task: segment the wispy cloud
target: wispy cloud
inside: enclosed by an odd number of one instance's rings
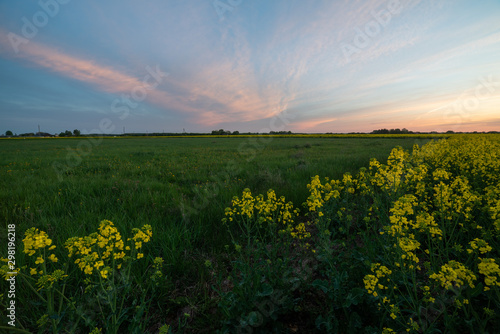
[[[248,67],[248,59],[244,64],[245,59],[244,48],[238,51],[240,64],[236,64],[232,61],[214,64],[197,73],[195,77],[174,79],[168,78],[162,87],[170,87],[177,94],[173,95],[166,91],[157,88],[148,92],[148,101],[156,104],[161,107],[180,112],[194,113],[191,120],[203,124],[211,125],[226,121],[234,121],[236,116],[239,120],[255,120],[269,115],[268,105],[279,105],[279,95],[268,91],[265,97],[258,95],[258,84]],[[0,31],[0,44],[3,54],[32,64],[66,77],[86,83],[98,89],[108,93],[129,93],[136,88],[144,86],[142,78],[130,75],[112,67],[103,65],[94,60],[83,59],[33,41],[22,46],[22,52],[17,54],[8,51],[11,47],[5,31]]]
[[[16,54],[7,50],[11,50],[11,46],[5,31],[0,30],[0,45],[4,53],[11,57],[25,60],[40,67],[80,81],[95,85],[104,91],[114,93],[127,91],[138,85],[142,85],[141,81],[133,77],[109,67],[100,65],[93,61],[84,59],[66,54],[53,48],[48,47],[34,41],[31,41],[22,46],[22,52]]]

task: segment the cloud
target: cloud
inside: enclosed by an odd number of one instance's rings
[[[30,41],[23,45],[20,52],[16,54],[5,50],[11,50],[11,46],[5,31],[0,30],[0,45],[4,51],[3,53],[11,57],[26,60],[43,68],[60,74],[70,78],[98,86],[102,90],[113,93],[124,92],[142,84],[140,80],[109,67],[100,65],[93,61],[72,56],[52,48],[45,46],[34,41]]]
[[[191,114],[191,120],[197,123],[208,125],[231,121],[249,121],[267,117],[271,114],[281,112],[286,106],[281,93],[271,87],[265,90],[259,89],[259,81],[252,69],[250,54],[250,50],[244,39],[239,36],[235,38],[239,42],[235,46],[234,57],[223,56],[200,68],[193,74],[184,73],[174,79],[170,76],[164,78],[161,87],[151,89],[147,87],[147,101],[169,110],[178,112]],[[130,94],[135,91],[139,92],[145,85],[143,80],[148,73],[144,70],[144,78],[131,75],[112,67],[100,64],[96,61],[74,56],[30,40],[18,54],[6,51],[2,53],[11,58],[27,62],[66,77],[86,83],[104,92],[116,94]],[[0,30],[0,47],[4,50],[11,49],[6,32]],[[154,80],[149,79],[149,84]]]

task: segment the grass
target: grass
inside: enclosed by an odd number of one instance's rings
[[[255,194],[264,193],[270,188],[305,211],[301,206],[309,194],[306,185],[315,174],[340,179],[345,172],[355,173],[362,167],[367,167],[371,158],[385,162],[392,148],[400,146],[408,150],[415,144],[423,145],[429,139],[421,138],[343,137],[327,138],[261,137],[235,138],[206,137],[202,138],[128,138],[16,139],[0,141],[0,218],[5,224],[16,224],[17,262],[21,267],[26,260],[22,250],[22,236],[29,227],[36,227],[47,232],[55,244],[62,245],[69,237],[86,235],[95,231],[100,221],[110,219],[127,238],[132,228],[148,224],[152,225],[154,236],[147,249],[150,257],[163,257],[168,275],[168,282],[155,301],[158,307],[152,313],[157,324],[179,320],[178,314],[195,312],[196,316],[189,320],[189,327],[194,331],[210,326],[215,305],[210,279],[205,265],[207,260],[216,263],[226,261],[224,249],[231,240],[221,220],[234,195],[240,195],[243,189],[248,188]],[[18,297],[21,304],[29,299],[29,293],[21,291]],[[63,258],[64,249],[60,246],[55,254]],[[144,265],[135,270],[147,270]]]

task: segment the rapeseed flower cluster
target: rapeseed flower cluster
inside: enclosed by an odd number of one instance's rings
[[[454,260],[452,260],[443,265],[438,273],[431,274],[429,278],[437,281],[440,285],[448,290],[452,289],[453,287],[460,288],[464,286],[475,287],[474,282],[477,279],[474,273],[459,262]]]
[[[50,246],[48,250],[52,250],[56,248],[56,246],[52,246],[52,241],[44,231],[40,231],[36,228],[32,227],[25,232],[25,237],[23,240],[24,248],[24,252],[30,256],[34,255],[38,251],[43,249],[47,246]]]
[[[64,280],[67,276],[63,270],[57,269],[49,273],[49,263],[54,263],[58,262],[58,259],[54,253],[50,253],[57,247],[52,244],[52,240],[48,237],[47,233],[36,228],[32,227],[25,232],[25,237],[22,241],[24,246],[24,252],[30,257],[35,257],[34,267],[30,267],[29,274],[32,276],[39,276],[36,284],[39,290],[43,288],[47,289],[53,287],[54,283]]]
[[[500,287],[500,268],[495,259],[491,258],[479,258],[480,262],[478,265],[479,273],[484,276],[484,280],[485,284],[484,290],[486,291],[490,290],[490,287]]]
[[[310,194],[306,201],[308,207],[310,212],[317,212],[321,216],[323,215],[322,208],[326,202],[327,202],[331,199],[336,199],[340,197],[343,186],[341,185],[341,181],[325,179],[325,182],[324,186],[321,182],[320,177],[316,174],[311,180],[310,184],[306,185],[309,190]],[[352,178],[346,177],[343,179],[348,182],[352,182]],[[352,192],[354,192],[354,187],[349,187]]]
[[[267,191],[266,198],[261,194],[254,197],[249,188],[243,190],[241,198],[235,196],[232,200],[232,206],[225,209],[225,216],[221,221],[229,227],[234,224],[239,226],[242,233],[246,236],[247,240],[256,236],[263,238],[274,238],[277,233],[286,233],[298,238],[306,237],[310,235],[305,230],[305,225],[295,226],[294,222],[299,213],[299,209],[294,209],[293,203],[287,202],[283,196],[277,198],[275,192],[271,189]]]
[[[300,223],[295,226],[291,228],[291,232],[290,233],[292,237],[300,240],[302,239],[309,238],[311,237],[311,233],[309,231],[308,232],[304,223]]]
[[[374,159],[370,163],[370,171],[374,172],[373,176],[370,181],[372,185],[376,185],[381,188],[392,193],[396,193],[405,181],[404,176],[405,169],[408,159],[408,153],[401,148],[396,148],[391,151],[387,161],[387,165],[383,165]]]
[[[134,236],[126,241],[132,241],[132,247],[125,244],[120,233],[111,221],[107,220],[103,220],[100,224],[98,231],[87,236],[81,237],[72,237],[66,241],[65,246],[67,248],[69,257],[76,257],[75,262],[83,273],[90,276],[96,271],[102,279],[107,279],[114,269],[120,270],[123,264],[134,255],[138,259],[143,258],[143,253],[139,252],[143,243],[149,242],[152,236],[151,225],[144,225],[141,229],[133,228]]]
[[[492,247],[484,240],[477,238],[475,238],[475,239],[469,242],[469,244],[471,248],[467,249],[467,252],[470,253],[477,251],[481,254],[485,254],[491,251]]]
[[[387,290],[392,283],[391,282],[390,276],[393,272],[385,266],[384,266],[379,263],[373,263],[371,266],[371,270],[372,274],[365,275],[363,281],[366,289],[368,293],[376,297],[378,296],[380,291]],[[391,301],[386,298],[382,301],[385,303]]]

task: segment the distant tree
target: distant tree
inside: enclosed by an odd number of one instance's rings
[[[65,136],[69,137],[72,136],[72,132],[68,130],[65,131]]]
[[[235,135],[239,135],[239,131],[233,131],[232,134]]]
[[[375,134],[412,134],[413,132],[405,128],[401,129],[398,128],[394,129],[387,129],[385,128],[383,129],[374,130],[370,133]]]
[[[76,136],[80,136],[81,132],[80,134],[80,130],[76,129],[74,130],[73,131],[73,135]]]
[[[390,132],[390,130],[383,128],[385,129],[380,129],[372,131],[372,134],[389,134]]]
[[[400,134],[401,132],[402,131],[398,128],[394,129],[390,129],[389,132],[391,134]]]
[[[229,131],[225,131],[224,129],[221,129],[217,130],[213,130],[211,134],[214,135],[227,135],[232,133]]]
[[[13,135],[12,131],[8,130],[9,131],[6,131],[5,135],[8,136],[12,136]]]

